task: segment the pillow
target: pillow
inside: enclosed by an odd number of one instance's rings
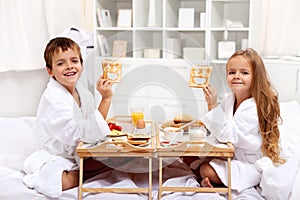
[[[292,102],[288,102],[280,103],[281,115],[283,122],[279,127],[280,132],[281,142],[283,150],[292,153],[292,154],[300,163],[300,153],[299,155],[300,147],[299,145],[300,141],[300,132],[299,128],[300,114],[300,104],[296,101],[290,101]]]
[[[298,160],[294,158],[286,158],[286,163],[278,166],[274,166],[270,158],[264,157],[257,161],[256,164],[257,168],[262,172],[262,176],[260,184],[261,190],[261,194],[265,199],[270,200],[288,200],[299,165]]]
[[[29,117],[25,117],[15,118],[0,118],[0,138],[1,136],[0,145],[1,150],[0,155],[0,165],[7,168],[17,170],[22,170],[24,161],[27,156],[33,152],[38,149],[38,144],[36,139],[32,133],[32,127],[35,121],[35,117]]]

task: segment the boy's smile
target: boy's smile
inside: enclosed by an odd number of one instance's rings
[[[64,86],[65,86],[72,94],[74,90],[77,82],[82,72],[82,65],[80,61],[79,52],[75,49],[73,50],[69,48],[68,50],[64,51],[61,50],[63,49],[59,49],[59,51],[55,52],[54,53],[52,60],[52,70],[48,69],[48,72],[50,76],[54,78],[60,83]]]

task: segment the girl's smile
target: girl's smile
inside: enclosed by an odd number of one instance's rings
[[[237,98],[241,97],[241,98],[245,99],[250,97],[251,95],[252,69],[248,61],[242,56],[236,56],[229,60],[229,61],[227,65],[227,81],[230,88],[235,94]]]

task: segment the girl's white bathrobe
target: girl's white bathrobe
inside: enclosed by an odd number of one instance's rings
[[[233,93],[225,94],[225,97],[220,105],[210,111],[201,119],[202,121],[210,131],[212,135],[216,137],[219,142],[231,142],[235,148],[234,157],[231,163],[232,167],[232,189],[240,192],[248,188],[250,188],[259,184],[261,177],[261,173],[256,169],[255,165],[256,161],[262,158],[261,148],[262,142],[262,138],[260,132],[256,104],[253,98],[248,99],[242,102],[234,114],[233,111],[235,98]],[[214,159],[209,163],[215,170],[223,183],[227,185],[228,181],[227,170],[227,161],[219,159]]]
[[[36,122],[33,128],[33,133],[39,138],[40,150],[32,154],[25,160],[24,167],[26,174],[23,180],[26,185],[50,197],[59,197],[62,193],[62,172],[65,170],[70,170],[77,167],[76,160],[76,154],[75,150],[79,141],[83,141],[89,143],[93,143],[98,141],[110,132],[108,125],[99,111],[95,107],[94,100],[92,94],[86,89],[77,85],[76,88],[80,96],[81,107],[75,102],[73,97],[65,87],[52,78],[51,78],[41,98],[37,112],[36,118]]]

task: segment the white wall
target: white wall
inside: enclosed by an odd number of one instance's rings
[[[74,26],[84,31],[92,32],[94,25],[94,0],[74,0],[71,5],[69,0],[55,0],[42,2],[15,0],[17,1],[4,1],[0,11],[7,18],[1,18],[0,22],[1,26],[0,43],[0,61],[2,68],[0,74],[0,117],[15,117],[27,115],[32,116],[36,114],[36,110],[39,102],[40,97],[45,88],[49,77],[44,67],[43,55],[44,47],[51,38]],[[31,54],[25,59],[21,59],[24,55]],[[17,71],[24,69],[30,69],[30,71]],[[34,6],[35,10],[27,9]],[[33,48],[38,44],[39,48]],[[19,54],[15,54],[16,50]],[[23,37],[19,38],[22,34]]]
[[[0,117],[9,117],[30,116],[34,116],[36,113],[36,111],[40,97],[47,84],[49,77],[45,69],[38,70],[19,72],[12,71],[0,73],[0,92],[1,96],[0,101]]]

